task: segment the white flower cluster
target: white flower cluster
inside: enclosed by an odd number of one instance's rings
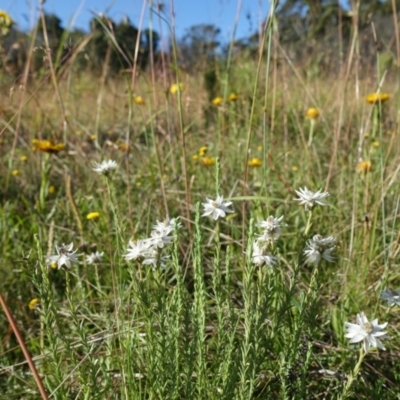
[[[304,251],[306,258],[306,263],[317,265],[324,259],[329,262],[334,262],[335,258],[332,254],[336,247],[336,237],[331,236],[324,238],[320,235],[316,235],[307,242],[307,247]]]
[[[167,218],[164,222],[157,221],[156,225],[153,226],[153,230],[150,235],[150,238],[144,239],[140,239],[136,241],[130,240],[128,246],[127,253],[123,256],[127,260],[136,260],[144,265],[151,265],[154,267],[160,266],[165,268],[165,263],[168,257],[162,255],[162,251],[173,242],[173,233],[175,226],[179,228],[181,224],[177,222],[176,218],[171,219]]]
[[[266,265],[270,267],[274,267],[278,263],[278,258],[271,253],[270,251],[273,246],[274,242],[278,240],[281,234],[281,228],[284,224],[282,222],[283,216],[276,218],[270,215],[265,221],[261,221],[256,225],[264,230],[263,231],[254,242],[252,246],[252,262],[256,265],[260,267]]]
[[[86,262],[89,266],[90,265],[96,264],[102,261],[104,254],[104,252],[100,252],[96,251],[97,252],[93,252],[89,255],[86,255]]]

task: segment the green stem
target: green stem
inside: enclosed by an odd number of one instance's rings
[[[312,143],[313,138],[313,134],[314,130],[315,121],[316,120],[312,119],[311,118],[310,123],[309,138],[308,143],[308,147],[310,147]]]
[[[304,233],[305,236],[308,236],[308,234],[311,228],[312,224],[311,220],[312,216],[312,212],[310,209],[309,213],[309,217],[308,218],[306,227]]]
[[[380,115],[379,104],[375,104],[373,107],[373,114],[372,119],[373,117],[372,133],[371,138],[372,136],[372,140],[375,140],[379,127],[380,119]]]
[[[351,394],[350,389],[358,374],[360,370],[361,366],[361,365],[366,354],[363,347],[361,346],[360,350],[359,359],[352,372],[348,375],[348,379],[346,384],[343,390],[342,397],[340,398],[344,399],[348,398]]]

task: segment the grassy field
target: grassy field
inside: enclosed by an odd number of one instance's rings
[[[216,66],[220,99],[212,99],[204,88],[203,71],[189,74],[176,66],[173,56],[163,71],[150,70],[133,75],[128,71],[115,78],[75,72],[73,66],[60,76],[49,67],[47,76],[18,84],[3,72],[0,108],[1,171],[0,176],[1,291],[3,310],[6,303],[15,320],[13,324],[2,311],[0,329],[0,399],[225,399],[398,399],[400,382],[398,297],[400,241],[398,215],[400,203],[399,180],[400,163],[398,70],[361,66],[350,51],[341,70],[310,72],[306,62],[294,64],[274,41],[271,26],[267,26],[258,61],[239,54]],[[12,329],[17,326],[29,357]],[[224,196],[220,206],[216,196]],[[365,96],[380,93],[372,99]]]

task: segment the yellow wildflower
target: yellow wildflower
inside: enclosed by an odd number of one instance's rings
[[[198,154],[194,154],[193,156],[192,154],[192,159],[195,161],[197,161],[199,157],[199,155]]]
[[[223,98],[219,97],[217,97],[212,100],[212,104],[215,106],[218,106],[222,104],[223,102]]]
[[[24,155],[20,157],[20,161],[22,162],[26,162],[28,159],[29,158],[25,155]]]
[[[129,152],[130,151],[130,147],[129,144],[122,142],[118,141],[118,146],[119,150],[126,152]]]
[[[292,166],[292,170],[293,172],[297,172],[298,171],[298,167],[296,166]]]
[[[140,105],[144,105],[145,103],[144,99],[140,96],[135,96],[134,99],[135,104]]]
[[[375,141],[371,143],[372,146],[376,148],[380,147],[380,142],[379,141]]]
[[[365,99],[370,104],[375,104],[380,102],[382,103],[387,101],[390,97],[391,96],[387,93],[372,93],[368,95],[367,95]]]
[[[175,83],[176,84],[171,85],[170,89],[170,93],[173,94],[177,93],[179,90],[180,92],[184,90],[185,88],[183,84],[184,83],[179,83],[179,85]]]
[[[95,139],[96,141],[96,135],[94,134],[93,133],[90,137],[90,139],[94,141]]]
[[[206,146],[202,146],[199,150],[199,155],[200,157],[204,157],[206,154],[208,150],[208,147]]]
[[[320,113],[318,109],[316,108],[309,108],[306,112],[305,117],[308,119],[315,119],[319,117]]]
[[[200,164],[204,166],[210,166],[215,165],[216,161],[216,159],[212,157],[206,156],[200,158]]]
[[[100,213],[98,212],[92,212],[88,214],[86,218],[89,220],[96,220],[100,218]]]
[[[357,172],[361,172],[366,173],[370,171],[372,167],[372,163],[369,161],[359,161],[356,168]]]
[[[231,93],[228,98],[228,101],[232,101],[231,102],[235,101],[239,99],[239,95],[238,95],[235,93]]]
[[[248,166],[251,167],[258,167],[262,166],[262,162],[259,158],[255,157],[248,161]]]
[[[29,302],[28,306],[30,310],[34,310],[38,307],[40,303],[40,299],[36,298],[34,298]]]
[[[260,144],[257,148],[257,151],[261,152],[263,150],[263,146],[261,145]]]
[[[56,190],[55,186],[51,185],[48,190],[49,194],[53,194],[57,191]]]
[[[49,153],[57,153],[65,148],[65,144],[61,143],[54,143],[53,141],[49,140],[45,140],[33,139],[32,142],[33,146],[33,150],[38,150]]]
[[[137,183],[136,181],[136,186],[139,187],[142,185],[142,182],[138,181]]]
[[[20,171],[18,169],[14,169],[12,172],[12,175],[15,176],[19,175]]]
[[[0,10],[0,33],[2,36],[6,36],[14,23],[10,16],[6,11],[2,10]]]

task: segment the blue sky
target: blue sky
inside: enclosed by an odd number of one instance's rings
[[[266,17],[269,9],[270,1],[266,0],[174,0],[176,34],[179,39],[189,27],[198,24],[209,23],[214,24],[221,29],[223,41],[229,41],[232,33],[238,2],[242,5],[236,38],[242,38],[248,36],[256,31],[259,25]],[[127,15],[133,24],[138,27],[139,23],[143,0],[45,0],[45,10],[50,13],[54,13],[62,19],[65,28],[72,22],[74,26],[88,30],[89,21],[93,16],[92,12],[98,13],[103,12],[117,22]],[[7,11],[17,23],[20,29],[26,30],[33,26],[38,17],[37,13],[39,0],[2,0],[1,8]],[[149,17],[148,6],[143,23],[144,28],[149,27]],[[166,7],[166,13],[170,15],[170,0],[164,0]],[[155,16],[153,24],[154,30],[159,31],[159,23]],[[166,25],[162,25],[163,37],[169,36]]]

